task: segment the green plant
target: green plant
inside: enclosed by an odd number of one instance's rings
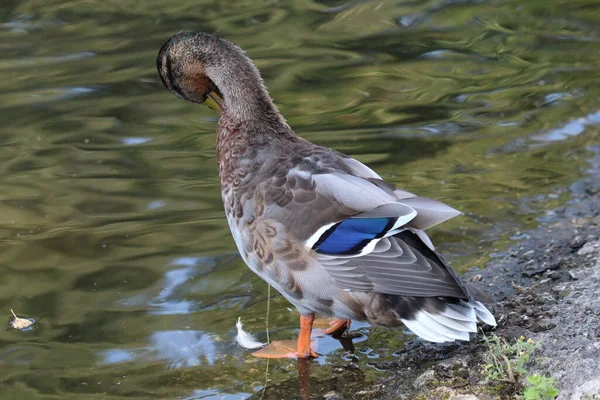
[[[525,366],[529,361],[533,353],[540,348],[540,344],[530,339],[527,340],[522,336],[512,344],[505,340],[495,335],[488,337],[484,335],[484,339],[488,347],[488,351],[484,356],[484,363],[482,371],[485,378],[486,382],[496,380],[511,382],[515,382],[515,375],[524,375],[527,373]]]
[[[542,346],[531,339],[526,339],[522,336],[513,343],[494,335],[490,337],[484,335],[483,338],[488,346],[488,350],[484,355],[484,363],[482,368],[482,372],[486,382],[497,381],[515,383],[519,376],[524,376],[529,386],[525,388],[522,398],[526,400],[550,400],[555,398],[559,392],[555,385],[555,381],[551,378],[537,374],[529,375],[525,365],[531,360],[532,354]]]
[[[555,383],[554,379],[537,374],[527,376],[527,381],[531,386],[527,387],[523,392],[523,396],[525,400],[551,400],[557,397],[559,390],[555,387]]]

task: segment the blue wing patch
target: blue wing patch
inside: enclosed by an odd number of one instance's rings
[[[398,218],[396,217],[388,218],[350,218],[340,222],[332,226],[325,232],[321,236],[313,246],[312,249],[319,253],[337,255],[344,255],[359,254],[364,247],[374,239],[383,237],[394,225]]]

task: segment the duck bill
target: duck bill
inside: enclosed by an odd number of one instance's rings
[[[203,104],[207,106],[213,110],[219,113],[221,113],[221,107],[223,103],[223,100],[216,91],[212,91],[208,93],[206,98]]]

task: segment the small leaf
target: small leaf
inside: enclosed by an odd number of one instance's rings
[[[11,326],[15,329],[22,330],[30,328],[33,324],[34,322],[28,319],[21,318],[17,317],[17,316],[12,309],[10,310],[14,317],[14,321],[11,321]]]

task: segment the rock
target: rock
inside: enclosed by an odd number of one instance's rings
[[[413,387],[418,390],[421,390],[426,389],[426,386],[435,379],[435,372],[431,369],[426,371],[418,377],[417,377],[413,383]]]
[[[449,398],[452,396],[456,395],[456,391],[446,386],[438,386],[440,387],[436,387],[433,391],[437,394],[441,396],[443,398]],[[437,398],[439,397],[435,397],[433,398]]]
[[[532,330],[535,332],[541,332],[550,330],[556,327],[556,323],[555,322],[548,319],[543,319],[537,323],[537,326],[534,326]]]
[[[323,395],[323,397],[324,399],[329,400],[343,400],[343,398],[341,394],[337,392],[333,391],[330,391]]]
[[[536,269],[532,266],[527,266],[528,271],[524,271],[522,272],[522,276],[528,277],[532,277],[536,275],[550,271],[556,270],[560,268],[562,263],[562,260],[558,260],[550,263],[544,263],[541,268]]]
[[[578,250],[577,255],[582,256],[590,254],[593,254],[597,252],[600,252],[600,241],[590,241],[586,243]]]
[[[585,271],[578,270],[576,271],[570,270],[569,273],[570,278],[573,280],[578,280],[582,277],[585,277]]]
[[[468,364],[468,356],[464,355],[459,355],[448,359],[439,361],[438,366],[447,371],[452,370],[458,368],[466,368]]]
[[[537,269],[537,265],[536,260],[529,260],[525,265],[525,269],[528,270],[532,270]]]
[[[380,389],[376,389],[374,390],[361,390],[355,393],[360,397],[358,398],[366,398],[369,396],[379,395],[381,393]],[[370,397],[369,397],[367,398],[372,398]]]
[[[534,250],[530,250],[521,255],[525,259],[530,259],[534,256],[535,252]]]
[[[593,400],[600,399],[600,377],[586,382],[575,389],[575,391],[571,397],[571,399],[576,400]]]
[[[573,251],[576,251],[580,249],[585,243],[585,241],[583,237],[579,236],[576,236],[570,241],[569,246]]]
[[[557,280],[560,279],[561,275],[560,272],[552,270],[549,270],[544,273],[545,276],[553,280]]]

